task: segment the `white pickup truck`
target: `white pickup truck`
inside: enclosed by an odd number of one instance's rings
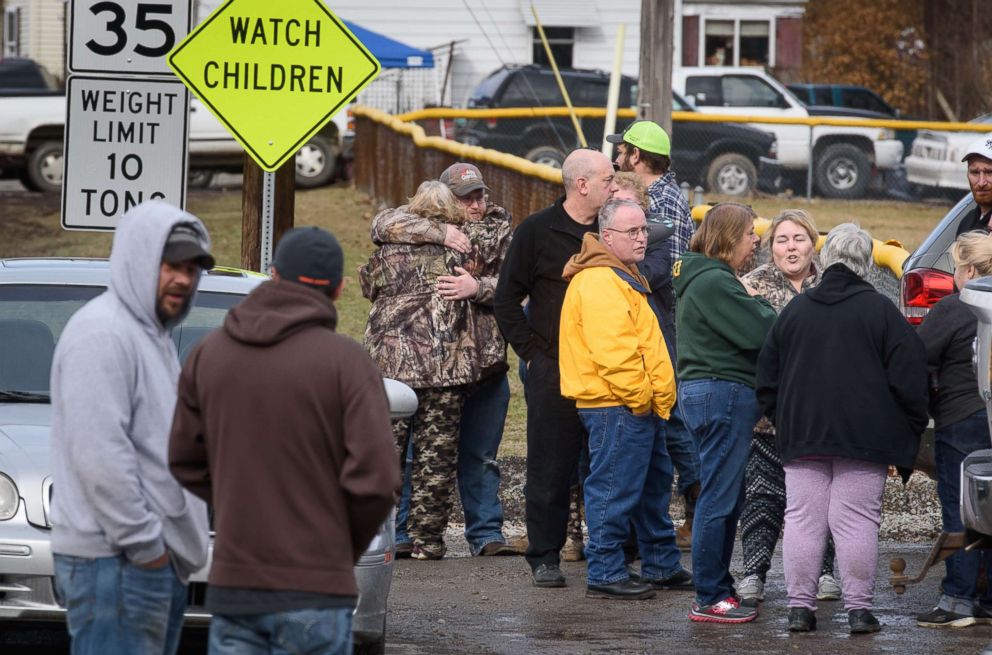
[[[859,113],[835,108],[807,107],[776,79],[760,69],[725,67],[686,67],[673,70],[672,87],[689,100],[703,113],[776,118],[808,118],[812,116],[860,117]],[[895,170],[900,164],[904,148],[891,129],[830,126],[814,127],[812,147],[814,184],[819,193],[830,198],[860,198],[866,193],[873,167],[880,171]],[[754,123],[754,127],[775,133],[778,144],[777,158],[786,173],[797,179],[804,179],[810,163],[810,126]]]
[[[29,190],[60,193],[63,173],[63,139],[66,110],[65,94],[57,91],[40,91],[4,96],[0,99],[0,177],[18,178]],[[242,172],[244,150],[204,106],[195,97],[191,100],[189,128],[189,162],[191,186],[206,186],[215,171]],[[296,158],[296,188],[310,188],[328,183],[344,172],[341,131],[337,123],[331,121],[298,151]]]

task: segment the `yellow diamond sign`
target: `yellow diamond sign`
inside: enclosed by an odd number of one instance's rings
[[[174,72],[198,96],[264,170],[275,171],[380,72],[379,62],[327,7],[323,0],[227,0],[170,53],[167,61]]]

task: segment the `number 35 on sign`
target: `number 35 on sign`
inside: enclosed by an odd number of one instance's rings
[[[131,0],[72,0],[72,18],[70,26],[68,68],[72,73],[111,73],[119,75],[132,75],[172,77],[172,72],[167,66],[165,55],[190,31],[192,0],[160,0],[156,2],[135,2]]]

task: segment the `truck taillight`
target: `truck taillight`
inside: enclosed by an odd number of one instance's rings
[[[355,128],[355,122],[352,109],[349,107],[346,114],[347,116],[347,129],[353,132]]]
[[[495,129],[497,126],[497,119],[493,118],[490,118],[485,121],[486,126],[490,129]]]
[[[922,269],[906,273],[902,282],[902,309],[905,317],[911,324],[916,325],[920,324],[932,306],[942,298],[952,293],[954,289],[953,276],[947,272],[931,269]]]

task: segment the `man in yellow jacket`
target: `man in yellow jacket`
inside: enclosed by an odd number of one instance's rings
[[[665,425],[675,401],[674,372],[656,314],[649,301],[650,288],[635,265],[643,259],[647,243],[647,224],[642,208],[631,201],[610,200],[599,212],[599,234],[585,234],[581,251],[567,262],[562,276],[569,281],[561,315],[559,359],[562,395],[575,400],[579,414],[589,434],[590,471],[584,485],[589,541],[586,551],[588,563],[587,598],[638,599],[651,598],[658,589],[684,588],[691,583],[691,574],[681,566],[673,525],[668,513],[673,477],[672,464],[665,446]],[[634,524],[642,560],[640,576],[633,580],[624,562],[622,546]]]

